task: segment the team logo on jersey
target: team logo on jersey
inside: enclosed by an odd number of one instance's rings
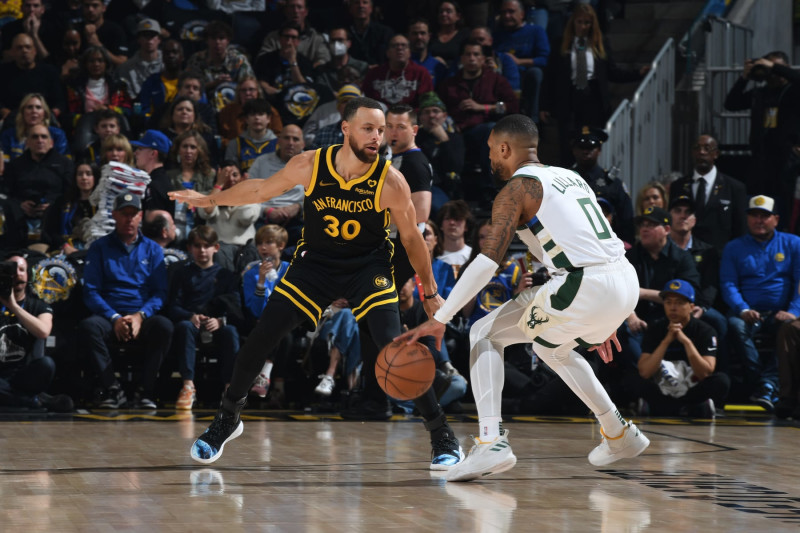
[[[530,329],[535,329],[539,325],[544,324],[550,321],[550,318],[546,316],[544,317],[540,317],[536,314],[539,309],[535,304],[531,309],[529,319],[527,324]]]
[[[378,181],[370,179],[366,181],[369,187],[375,187]]]
[[[783,262],[785,259],[785,255],[781,253],[776,253],[774,257],[774,259],[778,262]]]
[[[378,275],[373,280],[373,285],[377,288],[381,289],[388,288],[391,283],[389,279],[384,276]]]

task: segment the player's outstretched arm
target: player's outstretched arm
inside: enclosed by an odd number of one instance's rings
[[[208,196],[193,190],[184,190],[172,191],[168,193],[170,199],[179,201],[195,207],[236,206],[263,202],[287,192],[299,184],[307,188],[310,183],[313,167],[315,152],[311,151],[299,154],[291,159],[284,168],[267,179],[250,179],[244,180],[232,187],[212,196]]]

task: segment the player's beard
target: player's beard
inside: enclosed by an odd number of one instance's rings
[[[370,164],[374,162],[377,157],[377,153],[374,155],[368,153],[363,149],[359,148],[356,142],[353,138],[349,138],[349,144],[351,149],[354,154],[361,162]]]
[[[504,171],[503,167],[499,165],[491,164],[491,173],[493,180],[494,185],[497,190],[499,190],[503,188],[507,182],[504,178]]]

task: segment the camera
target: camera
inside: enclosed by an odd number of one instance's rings
[[[765,81],[769,77],[770,73],[770,69],[765,66],[760,64],[756,64],[750,69],[748,77],[752,80],[758,82]],[[754,62],[758,60],[758,58],[752,59]]]
[[[13,287],[16,280],[17,270],[18,264],[14,261],[0,261],[0,296],[6,297],[12,293]]]

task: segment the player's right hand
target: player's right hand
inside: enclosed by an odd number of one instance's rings
[[[434,319],[429,319],[429,320],[415,328],[401,334],[393,339],[394,341],[401,342],[405,342],[408,344],[412,344],[417,341],[420,337],[429,336],[433,336],[436,340],[436,345],[437,349],[441,350],[442,339],[446,329],[446,325]]]

